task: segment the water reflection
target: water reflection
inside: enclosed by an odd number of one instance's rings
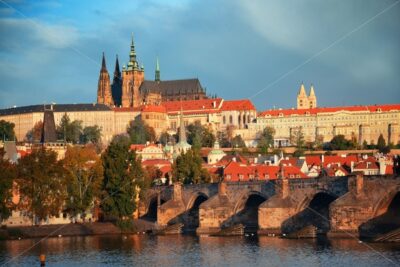
[[[310,239],[283,239],[271,237],[240,237],[176,236],[122,235],[105,236],[49,238],[14,260],[9,266],[27,266],[38,265],[38,255],[44,252],[47,256],[47,262],[49,266],[72,266],[78,264],[84,266],[103,266],[107,265],[124,266],[240,266],[347,266],[351,265],[374,266],[393,266],[393,262],[400,264],[400,244],[381,244],[361,243],[353,239],[334,239],[330,240],[326,238]],[[17,256],[39,241],[38,239],[5,241],[0,242],[0,264],[4,264],[10,259]]]

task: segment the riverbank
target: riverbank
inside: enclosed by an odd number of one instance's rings
[[[133,229],[129,230],[122,230],[114,224],[110,222],[75,223],[68,224],[54,225],[21,226],[1,228],[0,231],[0,240],[8,240],[32,238],[67,236],[77,236],[100,235],[109,235],[126,233],[127,234],[141,233],[146,232],[154,228],[154,224],[150,222],[142,220],[133,220]]]

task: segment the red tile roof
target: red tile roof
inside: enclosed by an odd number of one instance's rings
[[[130,150],[135,150],[140,151],[147,146],[144,144],[131,144],[130,146]]]
[[[309,109],[292,109],[270,110],[264,111],[259,114],[260,117],[264,117],[268,115],[271,116],[279,116],[280,113],[284,116],[295,115],[304,115],[308,114],[313,115],[320,113],[332,113],[340,111],[361,112],[361,111],[372,112],[376,112],[380,109],[382,112],[394,110],[400,110],[400,104],[386,104],[386,105],[356,106],[331,107],[321,107]]]
[[[171,162],[167,160],[159,159],[146,159],[148,160],[144,160],[142,163],[143,166],[153,166],[162,165],[169,166],[167,165],[171,166]]]
[[[210,99],[192,100],[176,101],[172,101],[162,102],[165,107],[168,113],[174,112],[176,113],[182,110],[183,110],[185,114],[190,111],[192,112],[197,111],[197,112],[212,111],[218,111],[223,100],[222,98],[218,98],[214,99]]]
[[[238,110],[253,110],[255,111],[256,109],[251,101],[247,99],[242,99],[244,100],[224,100],[221,110],[223,111]]]
[[[112,109],[116,112],[137,112],[141,111],[141,107],[115,107]]]
[[[286,178],[308,178],[308,176],[302,172],[301,172],[300,168],[299,168],[295,166],[282,166],[283,170],[283,176]]]
[[[313,155],[311,156],[305,156],[306,163],[308,167],[315,166],[320,166],[321,164],[321,158],[322,157]]]
[[[355,164],[353,171],[360,170],[366,170],[366,169],[370,170],[374,170],[379,169],[378,163],[374,159],[370,158],[367,159],[362,161],[361,161]]]
[[[351,167],[351,162],[357,163],[359,160],[357,156],[358,155],[348,155],[344,157],[343,156],[329,155],[328,156],[324,156],[324,158],[323,167],[327,167],[329,165],[341,165],[341,166],[345,165],[349,167]]]
[[[339,166],[330,166],[332,167],[325,168],[325,173],[326,171],[327,175],[331,177],[336,176],[336,172],[338,171],[342,171],[345,176],[349,174],[348,173],[343,167]]]
[[[160,105],[144,105],[146,106],[142,106],[141,109],[142,112],[153,112],[162,113],[166,113],[167,111],[165,107],[166,106]]]

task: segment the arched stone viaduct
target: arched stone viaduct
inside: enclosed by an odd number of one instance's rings
[[[212,234],[235,225],[242,224],[245,230],[256,231],[260,234],[290,234],[309,226],[313,227],[320,233],[327,233],[331,235],[358,235],[368,237],[375,237],[380,230],[384,234],[379,226],[385,224],[385,231],[400,228],[400,177],[366,176],[359,174],[347,177],[330,177],[299,179],[281,179],[269,181],[262,181],[193,185],[185,185],[177,184],[167,187],[161,187],[150,189],[139,207],[140,216],[156,221],[159,229],[182,222],[185,231],[195,231],[200,234]]]

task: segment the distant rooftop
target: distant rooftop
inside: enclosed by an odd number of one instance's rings
[[[55,112],[62,112],[85,111],[108,111],[112,109],[106,105],[102,104],[46,104],[44,105],[35,105],[18,107],[5,109],[0,109],[0,116],[31,113],[38,112],[43,112],[46,110],[51,110],[51,109]]]

